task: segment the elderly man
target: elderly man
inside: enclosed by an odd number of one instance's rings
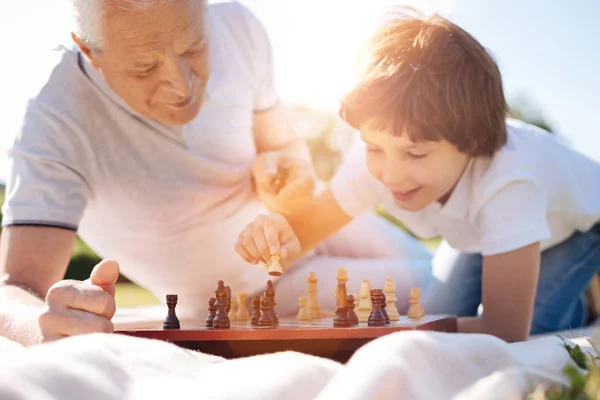
[[[72,0],[76,25],[73,49],[64,49],[46,85],[28,105],[22,127],[9,154],[12,168],[8,181],[1,242],[0,334],[27,345],[88,332],[111,332],[113,328],[115,282],[120,271],[162,299],[168,293],[179,294],[178,313],[183,317],[202,317],[218,280],[222,279],[236,292],[258,293],[270,278],[262,268],[246,264],[234,251],[238,233],[259,214],[272,210],[288,212],[313,195],[315,182],[304,142],[291,131],[274,87],[271,49],[262,25],[237,2],[207,6],[202,0]],[[429,262],[429,254],[385,222],[368,214],[277,280],[279,313],[293,312],[311,269],[319,276],[324,307],[332,307],[336,268],[345,266],[358,291],[359,280],[369,279],[381,287],[389,274],[405,289],[417,279],[405,266],[411,260]],[[84,283],[63,280],[77,232],[104,259]],[[273,183],[276,171],[285,171],[280,190]]]

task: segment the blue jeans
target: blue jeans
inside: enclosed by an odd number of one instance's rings
[[[582,327],[587,323],[588,311],[585,291],[595,274],[600,271],[600,223],[587,232],[577,232],[566,241],[542,252],[540,273],[535,300],[531,334],[537,334]],[[459,316],[476,316],[481,303],[482,269],[482,255],[462,253],[443,242],[437,251],[433,261],[433,280],[425,287],[422,304],[428,314],[453,314]]]

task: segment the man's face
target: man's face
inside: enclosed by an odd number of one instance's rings
[[[360,127],[362,140],[366,143],[367,151],[367,165],[371,174],[385,185],[392,193],[399,208],[409,211],[419,211],[435,201],[445,204],[466,166],[469,160],[469,156],[459,152],[456,146],[444,140],[413,143],[406,134],[399,136],[394,136],[388,132],[369,129],[369,124],[364,124]]]
[[[176,0],[171,4],[153,7],[143,11],[125,11],[116,6],[109,6],[105,16],[105,48],[97,55],[91,55],[93,64],[101,70],[109,86],[137,112],[168,125],[182,125],[192,120],[199,113],[210,72],[209,50],[205,18],[205,2],[200,0]]]

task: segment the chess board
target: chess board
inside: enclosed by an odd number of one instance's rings
[[[294,318],[280,318],[278,326],[272,327],[253,326],[249,323],[232,322],[229,329],[217,329],[205,326],[203,322],[195,321],[181,321],[181,329],[163,329],[162,324],[138,328],[132,327],[115,332],[124,335],[167,341],[183,347],[228,358],[235,358],[282,351],[296,351],[337,360],[344,363],[361,346],[376,338],[399,331],[422,330],[449,332],[457,332],[456,317],[441,315],[427,315],[419,320],[412,320],[404,316],[398,321],[379,327],[372,327],[364,323],[348,327],[333,327],[333,317],[325,317],[315,321],[298,321]]]

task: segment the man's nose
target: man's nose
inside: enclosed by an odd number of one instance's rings
[[[178,56],[166,63],[166,81],[171,87],[173,91],[183,99],[188,98],[192,93],[192,88],[193,82],[192,71],[187,61]]]

